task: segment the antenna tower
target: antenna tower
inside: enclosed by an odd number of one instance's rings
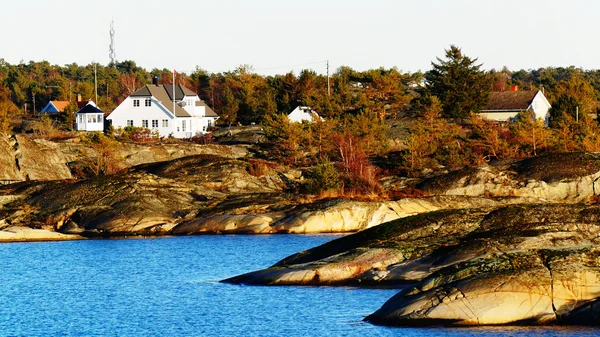
[[[115,39],[114,19],[111,22],[109,33],[110,35],[109,56],[111,64],[115,64],[117,62],[116,57],[115,46],[115,42],[114,37]]]

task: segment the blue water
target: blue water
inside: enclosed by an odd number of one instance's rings
[[[288,255],[329,241],[337,236],[270,235],[266,236],[207,236],[125,240],[94,240],[90,241],[0,244],[0,336],[497,336],[599,336],[600,330],[579,328],[528,328],[428,329],[379,327],[362,322],[362,318],[380,307],[397,290],[320,287],[263,287],[222,284],[218,280],[268,266]]]

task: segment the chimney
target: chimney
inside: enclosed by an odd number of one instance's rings
[[[518,86],[514,85],[511,86],[511,91],[516,92],[518,91]]]
[[[153,85],[158,86],[159,78],[156,74],[154,77],[153,75],[152,81]]]
[[[81,94],[77,94],[77,102],[82,102],[82,98]]]

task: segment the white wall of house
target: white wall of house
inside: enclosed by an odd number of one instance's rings
[[[205,106],[196,106],[195,102],[200,100],[198,96],[186,96],[183,101],[187,103],[183,107],[192,117],[176,117],[159,101],[152,97],[148,107],[145,97],[127,97],[107,118],[112,124],[115,129],[124,128],[128,126],[141,127],[147,128],[153,131],[158,131],[159,136],[163,137],[188,138],[201,134],[205,134],[209,126],[214,125],[216,117],[205,117]],[[139,102],[134,103],[135,99]]]
[[[161,102],[152,97],[133,97],[129,96],[106,118],[112,122],[114,129],[123,128],[128,126],[141,127],[147,128],[153,131],[158,131],[159,136],[169,137],[172,133],[176,138],[176,118],[163,106]],[[146,99],[151,100],[146,104]]]
[[[518,111],[514,111],[516,112],[479,112],[478,115],[483,118],[486,119],[496,121],[513,121],[516,117],[518,113]]]
[[[77,113],[76,116],[75,126],[77,131],[104,131],[104,115],[101,113]]]
[[[302,121],[312,122],[316,117],[316,113],[312,111],[313,110],[308,107],[298,106],[288,115],[289,120],[292,122],[304,122]]]
[[[540,118],[544,120],[547,125],[549,121],[549,111],[551,107],[550,104],[541,91],[538,91],[533,100],[529,108],[535,113],[536,119]]]
[[[549,122],[549,111],[551,107],[550,104],[541,91],[539,91],[532,100],[530,106],[525,110],[529,111],[533,111],[536,119],[542,119],[547,126]],[[516,110],[514,111],[483,111],[478,113],[481,117],[489,120],[498,121],[514,121],[521,110]]]

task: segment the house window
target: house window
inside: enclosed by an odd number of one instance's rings
[[[83,124],[84,120],[83,117],[83,115],[79,115],[79,124]]]
[[[97,123],[102,123],[103,117],[103,115],[102,114],[98,114],[97,117]]]
[[[162,122],[162,126],[163,128],[167,128],[168,126],[168,121],[167,119],[163,119]]]
[[[135,99],[134,101],[133,99],[133,106],[135,107],[139,107],[140,105],[140,101],[139,99]]]
[[[147,128],[148,128],[148,120],[142,120],[142,127]]]
[[[182,131],[185,132],[186,130],[186,121],[184,120],[182,120],[182,125],[181,123],[182,129]]]
[[[152,120],[152,128],[158,128],[158,120]]]
[[[126,123],[127,126],[129,127],[133,127],[133,120],[127,120]]]
[[[212,126],[212,122],[213,122],[210,118],[208,121],[208,127],[211,127]]]
[[[145,105],[146,107],[150,107],[151,105],[151,100],[150,98],[146,98],[145,101]]]
[[[96,123],[96,115],[94,114],[89,114],[91,115],[87,115],[87,123]]]
[[[206,130],[206,126],[203,126],[202,129],[203,132],[207,131]]]

